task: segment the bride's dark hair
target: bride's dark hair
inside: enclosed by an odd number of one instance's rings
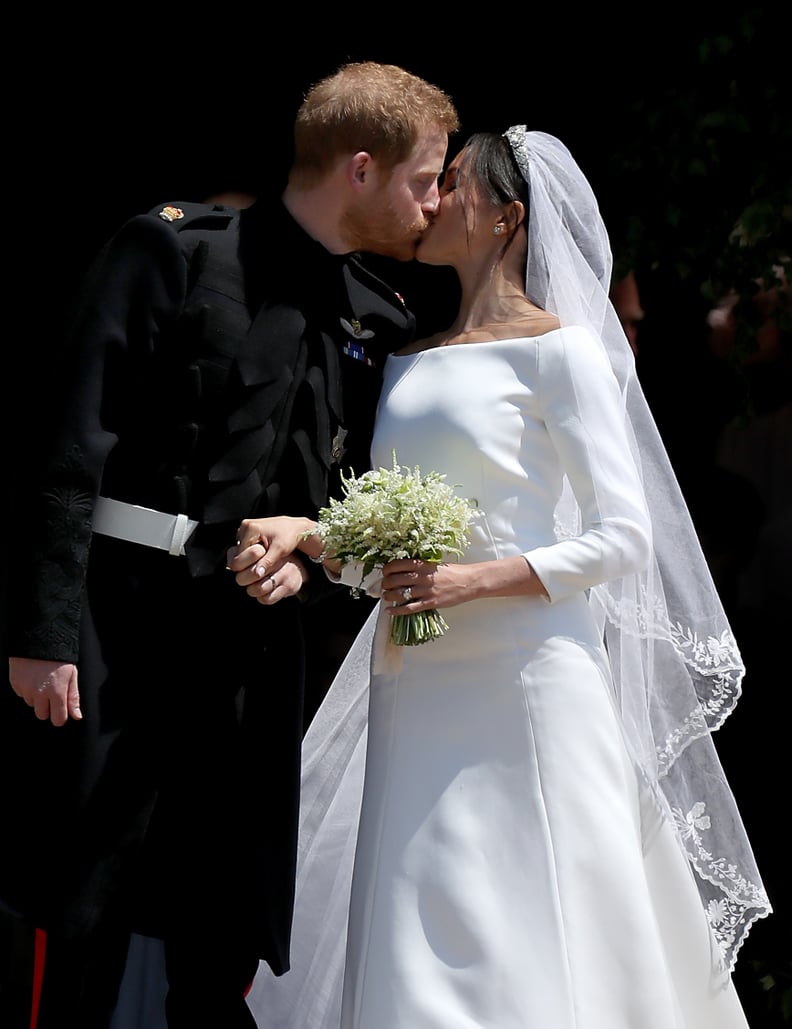
[[[526,214],[529,200],[527,183],[515,161],[511,147],[503,135],[497,133],[481,132],[471,136],[462,149],[463,155],[458,171],[458,176],[464,183],[469,177],[475,182],[484,197],[495,205],[519,201],[526,205]]]
[[[528,185],[516,162],[510,145],[502,134],[487,132],[479,132],[470,136],[460,151],[462,155],[457,171],[457,182],[463,186],[472,182],[483,198],[495,205],[502,205],[519,201],[525,206],[525,224],[529,213],[529,192]],[[507,247],[513,236],[512,231],[504,241]],[[468,207],[463,199],[463,207]]]

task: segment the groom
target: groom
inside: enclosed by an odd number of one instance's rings
[[[37,1028],[106,1029],[111,1023],[131,931],[163,939],[168,983],[168,1029],[199,1025],[255,1028],[243,995],[262,959],[279,975],[288,971],[294,882],[304,687],[301,612],[326,579],[295,556],[279,571],[272,606],[251,604],[225,569],[225,554],[243,517],[319,509],[342,467],[365,467],[384,357],[411,337],[415,320],[400,298],[358,259],[360,251],[408,262],[439,201],[437,182],[458,117],[449,98],[434,86],[395,66],[367,62],[345,66],[310,90],[295,117],[295,156],[286,185],[243,210],[173,201],[128,221],[106,245],[85,281],[59,355],[44,446],[17,515],[24,546],[9,569],[6,639],[10,685],[0,701],[0,799],[8,846],[0,847],[0,905],[19,933],[10,950],[18,956],[28,935],[36,941],[36,994],[20,1002],[18,980],[0,989],[0,1024],[30,1024],[37,1008]],[[246,818],[263,805],[267,819]]]

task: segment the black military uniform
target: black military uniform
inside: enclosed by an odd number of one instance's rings
[[[223,566],[241,518],[276,513],[310,515],[324,504],[342,466],[361,472],[366,466],[384,356],[411,338],[415,323],[399,297],[352,256],[335,257],[301,231],[279,201],[260,200],[247,210],[176,203],[129,220],[103,250],[81,292],[57,377],[58,410],[53,419],[31,511],[25,513],[26,548],[8,584],[8,654],[78,663],[83,720],[58,728],[42,722],[7,688],[0,711],[0,777],[6,841],[0,849],[0,897],[7,906],[75,945],[105,924],[127,923],[140,933],[182,939],[209,954],[218,939],[267,960],[277,974],[287,970],[295,859],[304,684],[301,612],[307,599],[292,598],[267,609],[246,596]],[[185,517],[196,526],[180,554],[92,531],[99,497]],[[329,588],[320,569],[314,567],[308,592]]]

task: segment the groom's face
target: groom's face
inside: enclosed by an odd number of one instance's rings
[[[348,210],[343,225],[346,236],[352,240],[354,249],[380,254],[404,261],[413,259],[422,234],[439,207],[438,180],[442,170],[447,148],[447,133],[433,129],[424,133],[419,139],[409,158],[390,169],[379,168],[375,160],[371,161],[369,187],[356,205]]]

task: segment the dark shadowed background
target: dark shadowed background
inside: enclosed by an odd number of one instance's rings
[[[792,523],[788,328],[769,360],[736,361],[713,348],[705,317],[722,280],[708,280],[732,246],[728,233],[751,203],[792,184],[789,108],[790,17],[781,4],[706,12],[693,5],[633,11],[600,6],[601,16],[553,3],[547,10],[509,5],[495,9],[362,7],[353,18],[300,8],[270,16],[263,6],[251,13],[234,5],[185,14],[160,8],[83,16],[16,14],[6,36],[6,52],[19,60],[6,94],[6,346],[5,405],[12,471],[28,433],[35,433],[38,383],[58,334],[62,312],[92,256],[123,219],[161,203],[201,199],[220,190],[256,191],[281,175],[289,160],[291,119],[307,86],[346,60],[370,59],[400,64],[443,87],[455,99],[463,125],[452,151],[472,132],[520,123],[561,136],[576,156],[600,197],[618,268],[636,268],[646,315],[639,339],[638,371],[688,501],[748,666],[743,698],[718,738],[777,915],[754,927],[739,962],[737,980],[754,1029],[780,1024],[792,984],[787,844],[781,842],[789,815],[789,666],[785,659],[789,632]],[[443,274],[409,265],[389,275],[428,332],[447,319],[455,301],[453,285]],[[790,253],[788,209],[785,220],[767,214],[770,236]]]

